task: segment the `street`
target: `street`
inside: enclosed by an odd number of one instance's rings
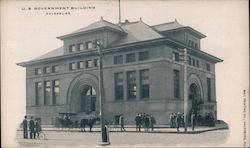
[[[125,147],[132,147],[149,146],[147,147],[154,146],[179,146],[183,145],[188,146],[200,146],[198,145],[207,146],[217,146],[224,143],[227,138],[229,134],[229,130],[217,130],[213,131],[205,132],[197,134],[169,133],[146,133],[142,132],[140,133],[132,132],[134,133],[128,132],[110,132],[109,137],[111,144],[107,147],[116,147],[120,146]],[[47,147],[53,147],[57,146],[64,147],[99,147],[99,143],[101,138],[100,132],[91,132],[93,133],[85,132],[80,132],[58,131],[45,131],[46,136],[46,140],[30,139],[22,139],[22,131],[17,131],[17,140],[20,147],[29,147],[27,146],[34,147],[38,146]]]

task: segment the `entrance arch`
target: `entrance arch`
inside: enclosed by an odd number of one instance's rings
[[[68,89],[67,101],[69,105],[69,112],[72,113],[84,113],[88,114],[91,113],[98,114],[99,108],[99,99],[95,99],[99,97],[98,88],[98,79],[95,75],[87,73],[82,73],[84,74],[80,74],[77,76],[72,80]]]
[[[188,79],[188,85],[189,83],[188,92],[188,97],[191,102],[190,106],[188,107],[190,108],[189,111],[192,109],[194,109],[195,113],[197,114],[200,109],[201,109],[201,105],[202,105],[204,101],[202,100],[204,100],[203,93],[202,84],[199,78],[196,74],[191,74]]]

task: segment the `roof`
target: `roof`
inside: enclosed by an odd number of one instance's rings
[[[152,28],[140,20],[140,21],[135,22],[127,23],[122,24],[121,27],[127,34],[128,35],[124,36],[117,41],[113,44],[110,46],[116,46],[131,43],[142,41],[150,40],[155,39],[156,39],[164,37]]]
[[[201,38],[207,37],[205,35],[198,31],[188,26],[181,25],[175,18],[175,21],[161,24],[155,25],[151,27],[158,31],[163,33],[164,32],[169,32],[179,30],[186,29],[190,31],[198,37]]]
[[[63,55],[64,53],[64,48],[62,47],[58,47],[60,48],[57,48],[45,54],[34,59],[32,60],[38,60],[48,58],[59,56]]]
[[[125,33],[120,26],[116,25],[101,18],[102,19],[98,21],[91,24],[87,26],[77,30],[65,35],[57,37],[57,38],[62,39],[68,37],[75,36],[73,35],[81,34],[89,32],[99,30],[97,29],[102,29],[106,28],[116,32],[123,33]]]
[[[102,19],[89,25],[83,28],[77,30],[69,34],[59,37],[57,37],[61,39],[74,36],[75,35],[82,34],[91,31],[95,31],[101,28],[110,29],[113,31],[124,34],[120,36],[120,38],[108,46],[107,49],[112,48],[118,48],[128,46],[133,46],[137,44],[144,44],[147,42],[160,40],[165,38],[167,38],[163,36],[162,32],[171,31],[178,29],[188,29],[199,35],[204,35],[199,32],[195,30],[190,27],[179,24],[176,20],[172,22],[157,25],[151,26],[150,26],[145,23],[140,19],[140,21],[133,22],[129,22],[127,21],[124,23],[118,24],[114,24]],[[28,62],[19,63],[19,65],[24,65],[30,62],[32,63],[36,61],[42,61],[46,59],[50,59],[58,57],[62,57],[66,55],[64,55],[64,50],[63,46],[53,50]],[[73,54],[72,54],[68,56],[75,55]],[[78,54],[80,53],[75,53]]]
[[[174,20],[176,21],[160,24],[152,26],[152,27],[158,31],[162,32],[165,31],[176,29],[186,27],[182,25],[177,22],[177,20]]]

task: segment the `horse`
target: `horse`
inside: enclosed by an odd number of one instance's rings
[[[85,133],[85,127],[86,125],[89,126],[90,130],[89,128],[89,132],[92,132],[92,128],[96,121],[100,121],[100,118],[96,117],[97,118],[83,119],[80,121],[80,125],[81,131],[84,131]]]

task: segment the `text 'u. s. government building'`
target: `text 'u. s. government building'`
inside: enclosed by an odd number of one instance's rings
[[[169,123],[169,114],[177,112],[184,113],[184,77],[183,48],[187,49],[187,75],[188,97],[188,111],[192,108],[199,108],[198,114],[203,115],[207,113],[212,113],[216,119],[217,113],[215,83],[215,64],[223,60],[200,50],[200,39],[207,37],[191,27],[179,24],[176,20],[172,22],[151,26],[141,20],[134,22],[127,21],[118,24],[114,24],[102,19],[74,32],[56,38],[63,40],[63,46],[33,60],[26,62],[18,63],[18,65],[26,67],[26,112],[28,116],[32,115],[36,118],[40,118],[43,125],[54,125],[59,116],[64,113],[70,113],[72,120],[79,120],[86,117],[93,116],[99,116],[99,110],[100,106],[99,102],[99,56],[95,42],[97,41],[102,45],[104,90],[103,107],[104,117],[107,123],[114,123],[114,117],[123,113],[125,124],[134,124],[134,118],[139,113],[145,113],[152,114],[160,125]]]

